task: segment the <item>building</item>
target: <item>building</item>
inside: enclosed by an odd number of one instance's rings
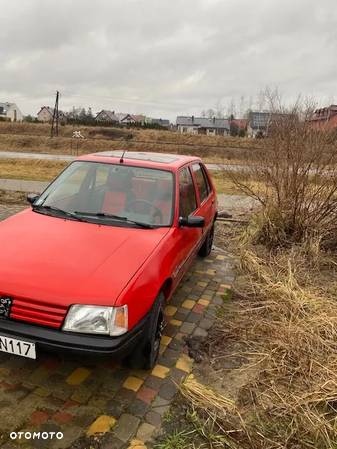
[[[146,118],[144,115],[124,113],[119,113],[115,115],[117,115],[119,119],[119,123],[123,125],[133,124],[144,125]]]
[[[42,106],[39,112],[37,113],[37,117],[38,121],[47,123],[52,121],[54,112],[54,108],[52,108],[48,106]],[[62,111],[60,110],[58,111],[59,121],[64,122],[66,122],[66,114]]]
[[[230,130],[230,125],[228,119],[210,118],[199,117],[189,116],[178,116],[176,120],[177,129],[179,133],[197,134],[216,135],[220,135],[225,136],[229,134]]]
[[[103,110],[96,115],[95,120],[99,122],[110,123],[114,124],[113,123],[117,124],[119,123],[119,119],[115,113],[115,111]]]
[[[248,122],[246,119],[234,119],[230,120],[230,134],[233,136],[244,136],[246,135]]]
[[[0,102],[0,119],[11,121],[15,122],[24,120],[23,119],[23,115],[20,110],[15,103],[4,102],[4,103]]]
[[[312,117],[309,121],[311,125],[315,128],[328,130],[337,129],[337,105],[332,105],[322,108],[316,109]]]
[[[261,112],[253,111],[248,114],[247,132],[247,136],[253,138],[266,136],[267,134],[271,118],[271,112]]]
[[[158,118],[160,119],[154,118],[146,117],[146,119],[145,123],[151,125],[155,125],[166,128],[169,128],[170,126],[171,125],[169,120],[165,119]]]

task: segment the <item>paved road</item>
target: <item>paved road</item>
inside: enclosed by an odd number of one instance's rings
[[[91,435],[100,431],[101,449],[127,449],[133,437],[141,441],[137,447],[145,449],[151,445],[150,441],[160,428],[162,420],[177,392],[177,386],[192,369],[192,360],[188,357],[185,339],[192,335],[207,337],[207,331],[213,325],[216,308],[221,302],[233,279],[231,270],[232,262],[226,254],[214,251],[209,258],[196,260],[165,311],[167,322],[161,348],[161,355],[155,368],[151,371],[130,370],[112,360],[106,359],[97,361],[84,358],[41,352],[38,347],[38,360],[32,360],[0,353],[0,449],[43,447],[54,449],[99,447]],[[10,432],[62,432],[64,436],[61,440],[27,441],[27,445],[18,444],[19,440],[9,441]],[[0,205],[0,220],[18,211],[21,207]]]
[[[26,159],[41,160],[62,161],[71,162],[77,158],[74,156],[68,155],[50,154],[42,153],[24,152],[4,151],[0,151],[0,158],[7,159]],[[244,166],[232,164],[215,164],[211,163],[206,165],[209,170],[215,171],[224,170],[235,171],[239,171],[246,170]]]
[[[42,153],[24,152],[4,151],[0,151],[0,158],[7,159],[31,159],[59,161],[67,161],[71,162],[77,158],[75,156],[67,155],[50,154]]]
[[[48,184],[47,182],[33,181],[22,180],[10,179],[0,179],[0,189],[3,190],[17,191],[30,193],[31,192],[37,193],[41,193],[45,188]]]

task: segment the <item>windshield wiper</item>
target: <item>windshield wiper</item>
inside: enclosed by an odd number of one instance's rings
[[[117,220],[137,225],[137,226],[142,227],[148,229],[153,229],[154,227],[153,225],[146,223],[133,220],[130,219],[124,216],[121,216],[112,214],[108,214],[101,212],[96,213],[75,211],[76,216],[77,215],[107,219]]]
[[[33,211],[42,211],[44,210],[48,212],[56,212],[63,215],[74,219],[78,221],[85,221],[84,219],[80,217],[75,213],[70,212],[53,206],[47,205],[33,205],[32,207]]]

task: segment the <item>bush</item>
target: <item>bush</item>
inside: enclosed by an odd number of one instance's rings
[[[303,241],[308,237],[320,235],[323,243],[337,231],[337,203],[336,199],[337,185],[337,141],[334,137],[334,133],[315,129],[307,119],[311,113],[311,109],[301,110],[297,105],[287,114],[274,113],[271,119],[267,137],[261,140],[261,150],[254,153],[254,160],[246,169],[246,180],[242,181],[235,173],[231,175],[234,183],[246,194],[256,200],[262,208],[257,231],[255,235],[257,240],[270,246],[286,245],[290,243]]]

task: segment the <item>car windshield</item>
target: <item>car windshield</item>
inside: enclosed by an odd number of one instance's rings
[[[127,225],[171,226],[173,211],[173,175],[170,171],[140,167],[83,161],[76,161],[71,164],[43,193],[34,204],[35,210],[45,211],[49,214],[57,215],[63,213],[64,218],[80,218],[89,221],[98,221],[113,225],[123,223]]]

